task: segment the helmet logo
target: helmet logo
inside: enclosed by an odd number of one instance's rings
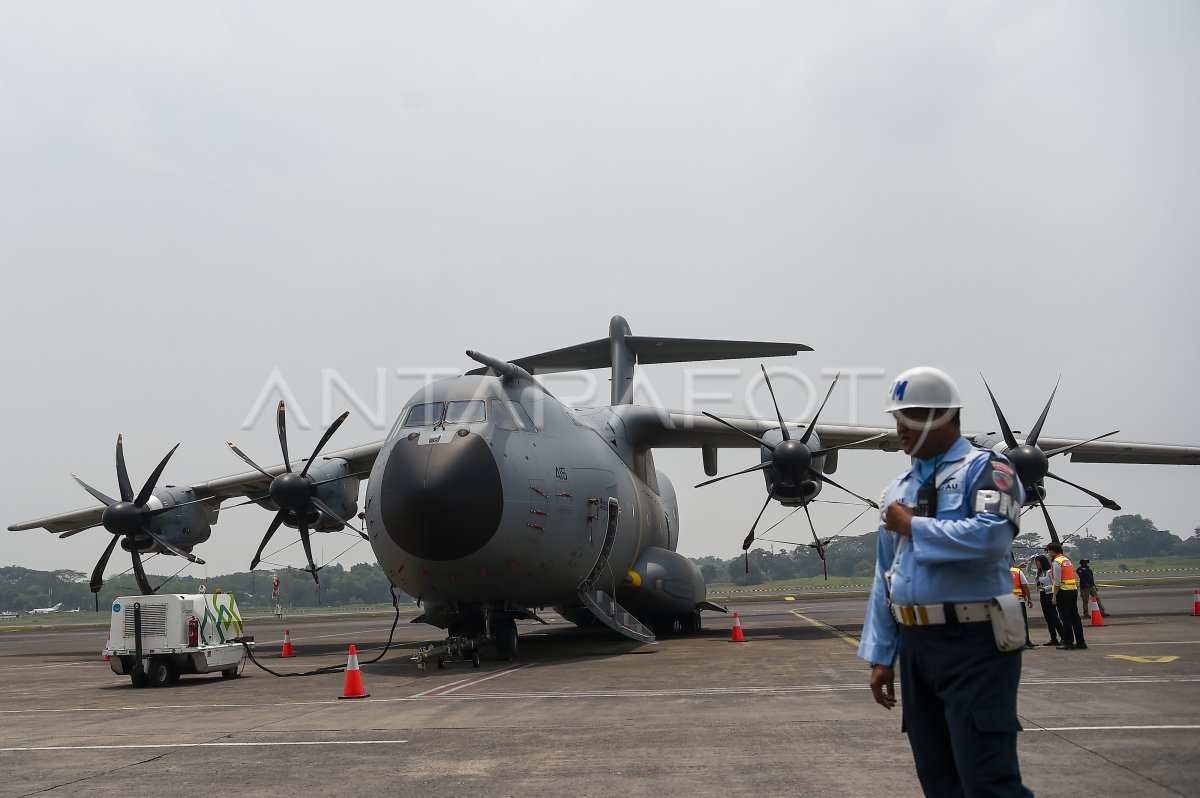
[[[907,379],[903,381],[897,381],[893,384],[891,392],[892,399],[895,401],[903,401],[904,396],[908,383]]]

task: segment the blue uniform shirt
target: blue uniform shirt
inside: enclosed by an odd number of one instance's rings
[[[961,438],[946,452],[931,460],[918,460],[886,489],[881,505],[884,509],[895,500],[916,507],[918,490],[936,468],[935,484],[939,487],[937,518],[913,517],[911,540],[885,530],[881,521],[877,546],[877,565],[857,656],[869,662],[892,666],[898,653],[897,623],[891,615],[884,573],[891,568],[899,547],[892,583],[892,602],[899,605],[957,603],[983,601],[1012,591],[1011,547],[1015,532],[1013,523],[1003,515],[974,512],[975,491],[981,487],[1006,491],[1018,510],[1024,494],[1006,458],[993,452],[975,447],[965,438]]]

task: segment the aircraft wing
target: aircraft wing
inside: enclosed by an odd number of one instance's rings
[[[197,498],[216,497],[222,499],[265,494],[271,481],[261,473],[252,470],[203,482],[193,483],[188,486],[197,493]],[[8,526],[9,531],[18,531],[40,528],[56,534],[73,533],[99,525],[105,508],[101,505],[59,514],[15,524]],[[361,446],[321,455],[321,459],[342,459],[348,461],[352,473],[365,473],[369,471],[383,445],[383,440]],[[283,463],[263,469],[273,477],[286,469]]]
[[[737,430],[757,436],[778,428],[778,420],[727,416],[722,418],[738,429],[732,429],[700,413],[657,409],[643,406],[620,406],[612,409],[623,421],[628,440],[635,446],[658,448],[749,448],[758,444]],[[1081,444],[1066,454],[1075,462],[1181,465],[1200,465],[1200,447],[1105,440],[1084,443],[1085,439],[1042,436],[1037,443],[1044,451]],[[879,435],[885,436],[856,446],[852,445],[845,448],[890,451],[899,451],[901,447],[893,427],[828,424],[817,424],[816,431],[823,447],[851,444]],[[788,429],[802,432],[806,426],[801,424],[788,424]],[[963,433],[968,438],[976,437],[970,433]]]

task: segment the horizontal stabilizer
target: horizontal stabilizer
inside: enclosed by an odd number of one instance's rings
[[[790,356],[802,351],[813,351],[805,344],[711,339],[669,338],[642,336],[626,336],[623,341],[641,364],[676,363],[766,357]],[[510,361],[533,374],[542,374],[612,367],[611,339],[605,338],[517,359]],[[470,374],[483,374],[488,371],[485,367],[466,372]]]

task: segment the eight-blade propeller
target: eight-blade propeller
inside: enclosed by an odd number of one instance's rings
[[[255,554],[250,566],[252,570],[259,564],[264,549],[279,527],[285,523],[297,526],[308,563],[307,571],[311,573],[315,581],[319,583],[318,568],[313,561],[311,547],[309,525],[314,514],[322,513],[349,528],[354,528],[349,521],[344,519],[316,495],[317,483],[308,473],[324,446],[349,415],[347,411],[337,418],[325,432],[300,472],[292,472],[287,446],[285,402],[280,401],[277,410],[277,429],[284,461],[284,472],[273,476],[249,458],[233,442],[226,442],[232,452],[256,470],[271,479],[269,494],[271,500],[279,510],[270,524]]]
[[[812,467],[813,459],[842,448],[860,445],[887,436],[884,433],[854,442],[811,450],[808,446],[820,415],[828,401],[840,375],[836,375],[823,402],[799,439],[792,438],[783,419],[766,369],[760,365],[777,414],[782,441],[774,444],[743,430],[711,413],[703,412],[710,418],[752,439],[771,453],[771,459],[746,469],[699,483],[696,487],[703,487],[733,476],[772,469],[776,475],[775,488],[792,488],[804,508],[814,540],[809,546],[815,550],[821,559],[826,578],[825,555],[829,539],[821,539],[817,534],[807,506],[812,497],[801,496],[802,484],[807,481],[829,484],[878,509],[877,503],[853,492],[831,479],[819,470]],[[748,571],[748,551],[754,540],[757,526],[774,495],[769,494],[742,545]]]
[[[1026,493],[1027,500],[1031,497],[1036,497],[1036,504],[1042,509],[1052,542],[1061,542],[1044,501],[1043,479],[1047,477],[1076,488],[1094,498],[1106,509],[1115,510],[1122,509],[1117,503],[1093,491],[1058,476],[1049,470],[1049,458],[1067,452],[1091,442],[1117,434],[1120,430],[1115,430],[1078,443],[1045,451],[1037,446],[1037,442],[1057,390],[1057,382],[1040,416],[1023,444],[1018,442],[985,378],[982,378],[996,413],[1007,449],[1004,454],[1012,463]]]
[[[209,497],[190,502],[153,508],[147,506],[159,478],[179,444],[172,448],[162,459],[135,496],[126,467],[123,451],[123,438],[119,434],[116,444],[116,468],[121,500],[116,500],[91,487],[72,473],[73,478],[90,494],[105,506],[101,523],[113,536],[91,574],[90,591],[98,594],[104,583],[103,573],[116,546],[122,537],[126,538],[138,587],[145,596],[156,592],[149,583],[142,564],[141,553],[152,541],[165,550],[199,564],[204,564],[204,560],[175,546],[161,535],[149,529],[153,518],[186,505],[213,500]]]

